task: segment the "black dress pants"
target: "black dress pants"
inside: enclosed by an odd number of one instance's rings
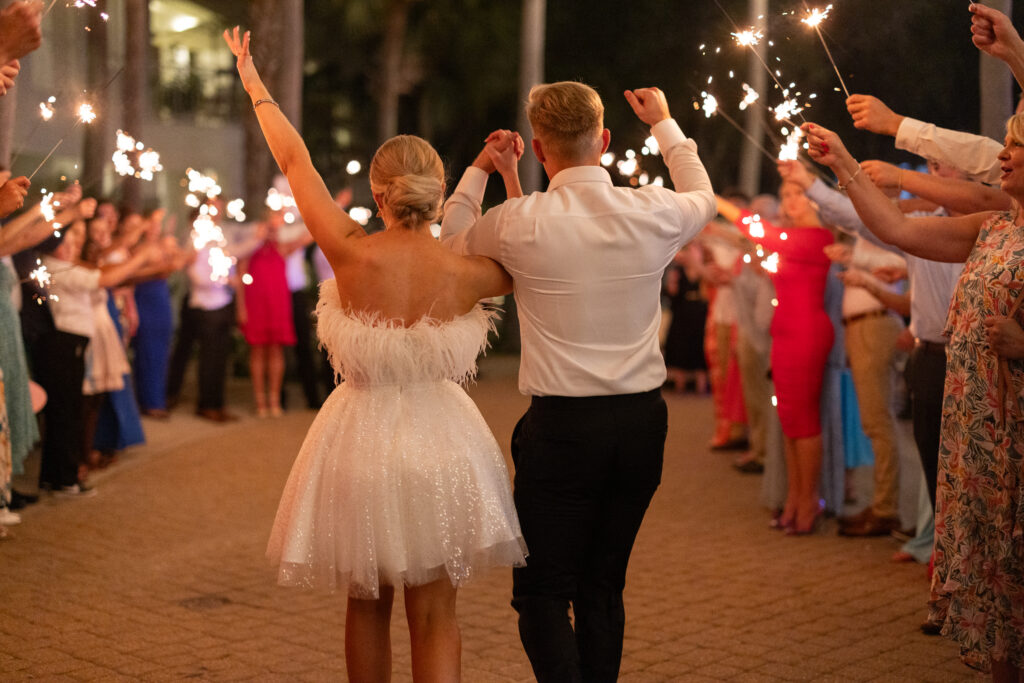
[[[212,310],[203,310],[195,309],[199,340],[198,383],[199,393],[197,410],[222,410],[225,406],[225,387],[227,376],[227,368],[233,341],[232,333],[235,323],[235,306],[233,302],[221,308]]]
[[[318,385],[319,378],[314,359],[312,343],[312,309],[307,291],[304,289],[291,292],[292,303],[293,321],[296,337],[296,343],[293,348],[297,371],[302,387],[307,406],[312,409],[318,409],[322,402]]]
[[[659,390],[638,394],[592,397],[534,397],[530,408],[517,425],[511,445],[515,464],[514,499],[529,553],[526,566],[513,571],[513,606],[519,614],[519,633],[538,682],[616,681],[620,665],[625,619],[622,595],[629,556],[646,510],[660,481],[667,428],[667,409]],[[574,621],[570,621],[568,610],[572,605]]]
[[[85,351],[89,338],[57,330],[35,337],[30,348],[35,379],[47,393],[47,402],[43,410],[44,428],[39,483],[41,488],[58,490],[77,483],[79,459],[83,435],[83,399],[82,388],[85,370]]]
[[[934,509],[936,496],[938,457],[940,440],[942,408],[946,364],[945,347],[937,344],[919,344],[911,351],[906,376],[911,396],[911,407],[914,437],[926,478],[929,495]]]

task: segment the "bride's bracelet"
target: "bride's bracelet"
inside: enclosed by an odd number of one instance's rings
[[[280,109],[280,105],[276,101],[271,98],[261,98],[257,100],[253,103],[254,109],[263,104],[268,103],[274,105]]]
[[[842,192],[845,192],[850,185],[857,177],[860,173],[863,168],[858,164],[857,170],[850,176],[846,183],[841,183],[837,184],[837,189]]]

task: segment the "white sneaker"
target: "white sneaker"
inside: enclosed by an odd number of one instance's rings
[[[15,525],[21,523],[21,516],[17,513],[11,511],[7,508],[0,508],[0,525],[9,526]]]
[[[58,490],[54,491],[54,496],[74,498],[85,498],[94,496],[98,493],[95,488],[78,483],[64,487]]]

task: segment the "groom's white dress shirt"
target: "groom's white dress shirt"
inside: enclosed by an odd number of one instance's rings
[[[638,393],[659,387],[667,377],[658,339],[662,274],[676,252],[714,218],[716,207],[710,180],[697,154],[695,142],[686,138],[675,121],[668,118],[652,128],[677,191],[650,185],[638,189],[614,187],[608,172],[600,166],[577,166],[562,171],[552,178],[547,190],[507,201],[481,216],[481,205],[488,174],[470,166],[445,207],[441,239],[458,253],[488,256],[502,264],[513,278],[522,338],[519,390],[531,396],[594,396]]]

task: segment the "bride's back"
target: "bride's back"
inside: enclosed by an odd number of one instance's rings
[[[387,228],[384,232],[347,241],[344,251],[334,256],[326,252],[335,272],[341,306],[353,312],[366,314],[409,326],[424,318],[446,321],[467,313],[480,298],[493,294],[494,272],[501,268],[481,257],[461,257],[440,245],[431,235],[429,225],[439,220],[444,191],[444,167],[436,151],[424,140],[415,136],[400,135],[386,141],[376,152],[369,169],[370,188]]]
[[[399,227],[361,239],[349,262],[335,270],[339,299],[341,306],[353,312],[369,314],[410,326],[422,318],[431,318],[442,321],[452,319],[468,312],[478,300],[471,288],[472,273],[470,260],[453,253],[435,241],[427,229],[411,230]]]

